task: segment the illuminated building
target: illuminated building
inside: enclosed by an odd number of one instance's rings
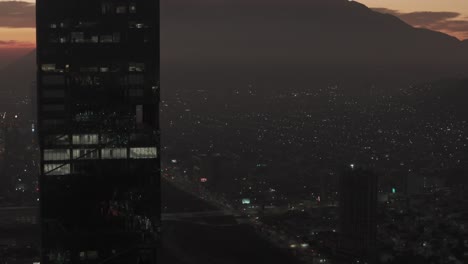
[[[41,166],[40,187],[41,191],[42,263],[76,263],[80,262],[111,263],[154,263],[159,236],[160,210],[159,115],[159,2],[155,0],[124,0],[120,1],[100,0],[37,0],[38,128],[41,153]]]
[[[353,164],[340,177],[339,221],[340,233],[340,238],[339,249],[342,254],[358,258],[366,258],[371,264],[375,257],[377,225],[377,176],[373,172],[363,169]]]

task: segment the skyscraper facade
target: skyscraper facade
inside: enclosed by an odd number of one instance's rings
[[[42,263],[156,263],[156,249],[159,239],[160,214],[159,110],[159,0],[37,0],[38,127],[41,156],[40,188],[42,240]]]
[[[368,263],[373,263],[375,258],[377,227],[377,192],[378,188],[377,175],[371,171],[353,165],[340,176],[340,183],[339,216],[340,238],[339,249],[343,254],[347,256],[365,259]]]

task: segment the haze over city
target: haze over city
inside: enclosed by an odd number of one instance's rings
[[[454,0],[131,0],[40,0],[0,1],[0,264],[134,263],[217,264],[351,264],[468,264],[468,70],[468,1]]]

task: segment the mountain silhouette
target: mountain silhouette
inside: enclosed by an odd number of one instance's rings
[[[425,65],[429,63],[446,65],[465,64],[468,52],[467,45],[454,37],[438,32],[412,27],[393,15],[378,13],[357,2],[345,0],[290,0],[286,3],[278,0],[266,1],[252,0],[224,1],[215,3],[203,4],[186,1],[177,0],[173,1],[163,1],[162,30],[163,58],[168,61],[183,62],[190,58],[199,62],[208,61],[236,63],[246,63],[262,61],[270,63],[297,63],[331,65],[336,64],[382,65],[397,64]]]
[[[262,88],[274,90],[325,84],[330,82],[353,83],[357,86],[376,84],[392,86],[443,78],[466,76],[468,68],[468,41],[462,41],[443,33],[412,27],[393,15],[378,13],[355,1],[341,0],[288,0],[286,5],[283,0],[232,0],[196,2],[189,0],[162,0],[161,5],[161,40],[162,84],[167,83],[170,90],[174,88],[188,88],[202,85],[207,89],[214,89],[238,87],[255,80]],[[18,95],[30,95],[30,87],[35,78],[35,51],[0,71],[0,90]]]
[[[0,91],[4,98],[5,99],[21,97],[29,96],[28,97],[34,96],[33,95],[35,87],[34,84],[36,80],[36,51],[34,50],[24,56],[15,61],[4,68],[0,72]]]
[[[1,97],[13,98],[29,96],[33,96],[34,84],[36,80],[36,51],[34,50],[27,54],[4,68],[0,70],[0,91],[3,96]]]
[[[413,27],[393,15],[379,13],[357,2],[345,0],[289,0],[286,4],[279,0],[232,0],[201,2],[182,0],[162,0],[161,46],[163,67],[162,77],[175,82],[177,86],[191,87],[195,83],[202,83],[207,88],[218,89],[221,85],[240,86],[254,80],[268,90],[283,90],[295,87],[310,87],[335,82],[352,86],[348,91],[354,91],[357,86],[383,85],[387,88],[416,83],[433,79],[464,76],[468,67],[468,44],[444,33]]]

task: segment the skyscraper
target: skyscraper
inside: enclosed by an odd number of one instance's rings
[[[375,259],[377,224],[377,175],[368,170],[351,165],[340,177],[339,223],[340,231],[340,237],[339,250],[345,255],[353,257],[365,259],[372,264]]]
[[[41,193],[42,263],[75,263],[82,262],[105,263],[154,263],[159,236],[160,206],[159,119],[159,0],[37,0],[38,126],[41,155],[40,189]]]

